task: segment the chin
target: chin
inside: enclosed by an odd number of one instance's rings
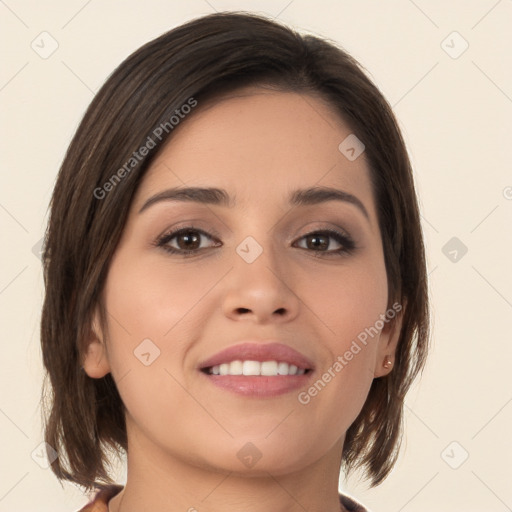
[[[285,443],[278,437],[272,440],[272,433],[269,438],[265,439],[265,435],[251,438],[247,436],[239,440],[231,439],[228,446],[216,450],[215,458],[211,460],[212,450],[208,449],[210,457],[203,461],[204,465],[219,472],[229,472],[236,475],[253,477],[273,475],[277,476],[291,473],[306,467],[323,456],[318,450],[318,444],[314,444],[315,453],[309,451],[304,441],[299,439],[294,443]],[[224,461],[220,466],[219,461]]]

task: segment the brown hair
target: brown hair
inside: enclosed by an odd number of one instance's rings
[[[252,14],[225,12],[197,18],[168,32],[141,47],[120,64],[94,98],[72,140],[58,175],[50,205],[51,210],[43,252],[45,292],[41,323],[42,358],[47,372],[43,388],[45,439],[60,455],[50,467],[59,479],[74,482],[89,489],[113,483],[108,473],[109,454],[127,450],[124,407],[111,374],[99,379],[90,379],[81,367],[95,307],[99,306],[103,325],[107,324],[101,294],[111,259],[121,235],[134,194],[148,166],[173,133],[168,119],[193,99],[200,105],[219,95],[247,85],[264,85],[283,91],[307,93],[319,97],[345,121],[365,146],[382,238],[389,289],[388,306],[397,301],[405,305],[394,370],[388,375],[374,380],[361,413],[347,431],[343,451],[343,468],[348,472],[359,466],[375,486],[387,476],[396,461],[401,438],[405,394],[426,361],[429,333],[429,315],[425,255],[417,201],[409,157],[396,120],[387,102],[356,61],[333,43],[310,35],[302,35],[276,22]],[[127,170],[126,163],[150,139],[157,145]],[[157,138],[154,133],[157,127],[167,126]],[[45,389],[49,377],[52,393]]]

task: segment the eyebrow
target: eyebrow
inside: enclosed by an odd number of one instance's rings
[[[173,201],[194,202],[222,206],[231,208],[236,204],[231,199],[226,190],[213,187],[178,187],[165,190],[150,197],[139,210],[139,214],[146,210],[151,206],[162,201]],[[330,187],[313,187],[304,189],[297,189],[290,194],[289,201],[290,205],[295,206],[302,206],[315,205],[330,201],[338,201],[348,203],[357,207],[369,221],[369,215],[364,205],[356,196],[344,191]]]

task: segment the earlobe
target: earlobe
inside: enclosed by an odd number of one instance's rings
[[[87,342],[87,347],[82,366],[87,375],[92,378],[102,378],[111,371],[106,351],[105,345],[99,324],[98,310],[96,309],[90,331],[90,336]]]
[[[405,310],[405,304],[392,321],[386,324],[381,332],[379,340],[379,345],[377,353],[377,357],[375,362],[374,375],[375,378],[387,375],[392,371],[395,363],[395,356],[396,350],[402,329],[402,322]]]
[[[111,371],[109,363],[107,359],[106,353],[104,345],[101,341],[97,340],[89,343],[83,364],[83,367],[88,376],[92,378],[102,378]]]

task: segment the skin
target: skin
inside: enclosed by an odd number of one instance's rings
[[[128,443],[128,477],[124,491],[110,501],[110,511],[206,511],[339,511],[338,482],[344,435],[362,408],[373,380],[393,370],[382,367],[385,356],[394,357],[401,321],[390,322],[305,406],[297,401],[299,390],[272,398],[242,397],[214,386],[197,371],[197,364],[219,351],[244,339],[276,339],[302,352],[315,363],[316,380],[346,352],[355,338],[386,312],[388,287],[382,243],[365,154],[350,162],[337,148],[352,130],[319,99],[301,94],[248,88],[195,112],[182,124],[148,170],[134,198],[123,235],[112,259],[102,297],[109,315],[107,331],[102,330],[96,313],[83,367],[91,378],[100,378],[111,372],[126,408]],[[139,209],[150,196],[175,186],[212,186],[226,189],[236,204],[232,207],[173,201],[160,201],[139,214]],[[197,256],[172,255],[152,243],[173,227],[190,225],[212,234],[212,239],[203,236]],[[355,195],[366,207],[368,218],[352,203],[333,201],[315,205],[290,207],[287,200],[291,190],[315,186],[332,186]],[[330,227],[348,232],[357,245],[353,253],[325,256],[304,235]],[[261,255],[249,265],[235,249],[249,235],[264,249]],[[147,337],[160,349],[160,355],[147,367],[134,354],[134,350]],[[242,464],[236,453],[249,441],[261,452],[261,458],[251,469]],[[168,246],[186,248],[187,240],[174,238]],[[333,238],[326,238],[331,252],[342,246]]]

